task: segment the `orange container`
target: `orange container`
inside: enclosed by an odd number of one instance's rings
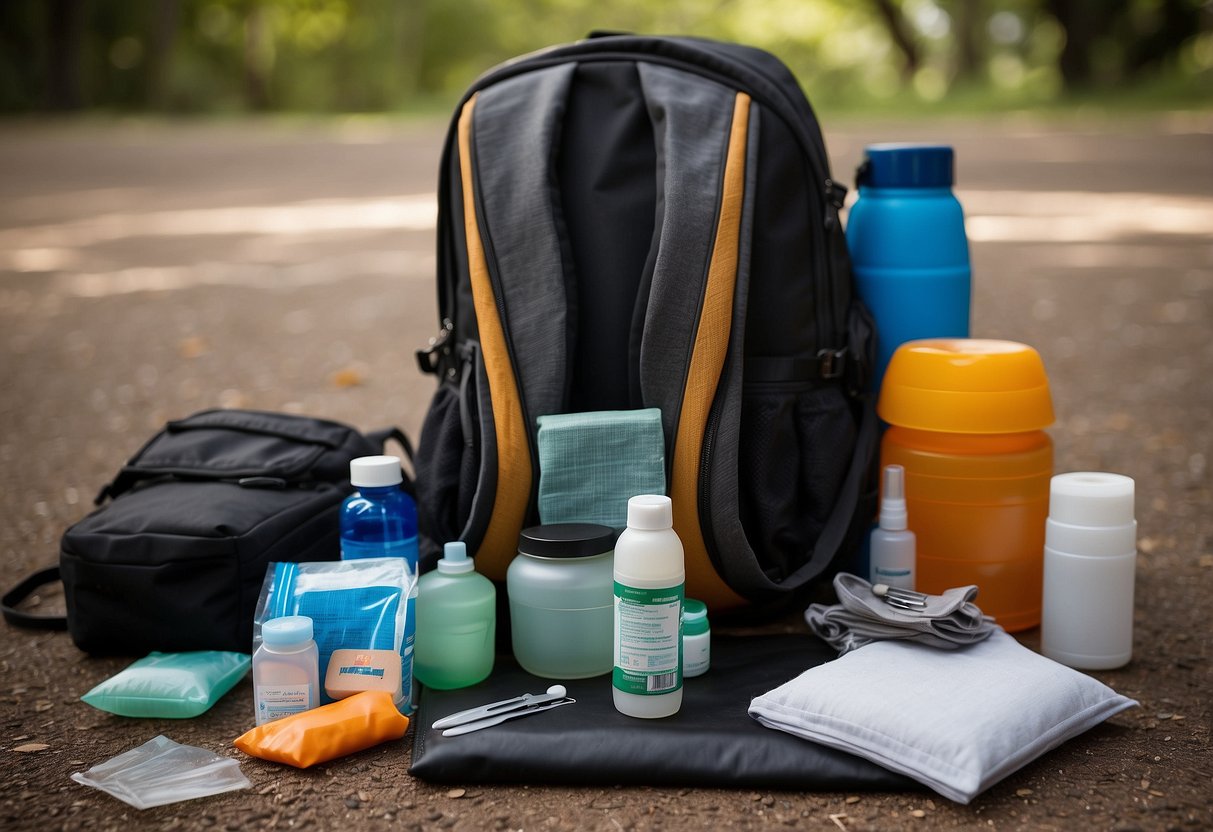
[[[1008,631],[1030,629],[1040,623],[1044,534],[1053,464],[1052,442],[1042,430],[1055,421],[1047,379],[1039,354],[1029,346],[1013,342],[973,339],[931,339],[903,343],[892,358],[882,386],[878,412],[890,426],[882,440],[881,465],[904,465],[909,529],[917,536],[917,589],[935,594],[953,586],[977,584],[977,604]]]

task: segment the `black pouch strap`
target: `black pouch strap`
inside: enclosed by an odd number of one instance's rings
[[[61,580],[59,567],[53,566],[36,572],[28,576],[16,586],[0,598],[0,608],[6,621],[12,625],[26,628],[59,631],[67,630],[66,616],[40,616],[16,609],[16,606],[29,597],[39,588]]]
[[[856,440],[856,452],[839,493],[839,498],[834,510],[824,526],[808,562],[785,579],[783,586],[797,588],[823,573],[837,558],[861,500],[865,485],[870,475],[879,435],[875,404],[870,396],[861,401],[862,414]]]

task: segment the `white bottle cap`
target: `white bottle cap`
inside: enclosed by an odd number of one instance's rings
[[[672,528],[672,502],[669,497],[660,495],[638,495],[630,498],[628,502],[627,515],[627,525],[629,529],[648,530],[660,530]]]
[[[444,544],[444,557],[437,562],[437,571],[447,574],[457,574],[470,572],[474,570],[474,562],[467,557],[466,544],[462,541],[451,541]]]
[[[400,484],[403,480],[401,461],[398,457],[387,455],[379,455],[356,458],[350,461],[351,484],[357,487],[380,487]]]
[[[1051,479],[1049,519],[1063,524],[1100,528],[1125,526],[1134,522],[1134,504],[1135,484],[1132,478],[1117,474],[1097,472],[1076,472],[1056,475]]]
[[[261,629],[262,641],[267,645],[273,647],[289,647],[305,643],[313,639],[313,622],[310,617],[297,615],[274,618],[263,622]]]
[[[907,526],[907,511],[905,498],[904,477],[904,466],[892,464],[884,467],[883,472],[883,491],[880,504],[879,521],[880,528],[893,531],[905,530]]]

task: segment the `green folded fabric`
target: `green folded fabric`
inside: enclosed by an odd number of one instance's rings
[[[574,522],[593,523],[620,528],[626,525],[628,499],[639,494],[666,494],[664,444],[660,409],[649,409],[550,415],[538,417],[539,491],[539,515],[543,524]]]

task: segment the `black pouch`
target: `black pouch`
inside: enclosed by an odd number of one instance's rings
[[[398,428],[364,436],[354,428],[335,422],[293,415],[241,410],[210,410],[170,423],[128,461],[97,498],[98,509],[65,531],[61,542],[60,571],[65,590],[68,629],[77,647],[94,655],[143,655],[151,651],[226,650],[248,652],[252,642],[252,622],[258,595],[268,563],[336,560],[339,556],[339,508],[352,489],[348,481],[350,459],[380,453],[387,438],[397,438],[411,460],[412,449]]]
[[[610,675],[563,682],[575,703],[464,735],[446,738],[431,726],[436,720],[464,709],[546,689],[553,681],[528,675],[510,657],[500,656],[490,678],[472,687],[453,690],[423,689],[414,724],[416,729],[410,775],[440,783],[533,783],[537,784],[819,790],[921,790],[914,781],[854,755],[764,727],[746,713],[751,699],[780,685],[809,668],[836,658],[836,652],[818,638],[797,634],[757,636],[713,636],[710,670],[702,676],[685,680],[681,711],[669,718],[647,720],[623,716],[614,707]]]

